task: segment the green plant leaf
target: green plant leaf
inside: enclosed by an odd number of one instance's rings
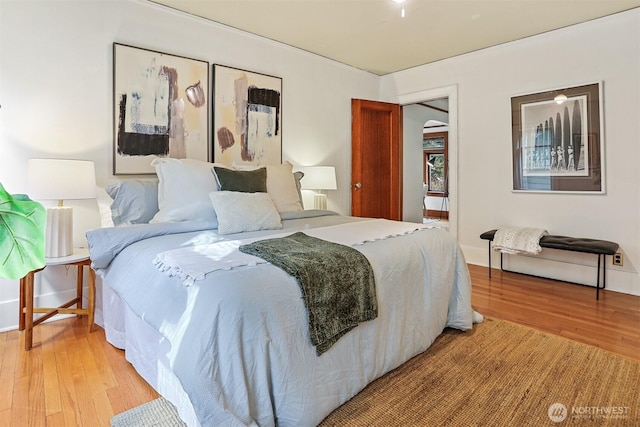
[[[42,268],[45,264],[45,244],[46,210],[40,203],[31,200],[25,195],[9,195],[0,182],[0,277],[8,279],[17,279],[25,276],[28,272]]]

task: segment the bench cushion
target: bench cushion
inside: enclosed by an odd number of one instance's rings
[[[597,254],[602,254],[611,255],[615,254],[618,249],[619,245],[613,242],[602,240],[586,238],[577,238],[564,236],[548,235],[542,238],[540,242],[540,246],[548,248]]]
[[[603,240],[586,238],[579,238],[555,235],[545,235],[540,240],[540,247],[547,248],[587,253],[611,255],[615,254],[619,247],[618,243]],[[497,230],[491,230],[480,234],[481,239],[493,241],[494,236]]]

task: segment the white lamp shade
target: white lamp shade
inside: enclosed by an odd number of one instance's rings
[[[302,167],[298,169],[305,174],[301,181],[301,189],[316,190],[337,190],[335,167],[331,166],[315,166],[311,167]]]
[[[27,167],[27,194],[31,199],[40,200],[90,199],[96,197],[96,187],[94,162],[81,160],[45,159],[29,159]]]
[[[95,168],[93,161],[52,159],[29,159],[27,167],[27,193],[30,198],[36,200],[59,200],[59,207],[47,207],[46,241],[45,252],[46,258],[53,258],[69,256],[73,253],[73,211],[71,207],[62,206],[61,200],[87,199],[96,198]]]

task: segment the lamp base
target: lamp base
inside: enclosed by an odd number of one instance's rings
[[[57,258],[71,255],[73,252],[73,208],[64,206],[48,207],[47,212],[46,237],[45,257],[50,258]]]
[[[322,193],[316,192],[314,195],[314,209],[322,210],[326,210],[327,208],[327,197],[326,195]]]

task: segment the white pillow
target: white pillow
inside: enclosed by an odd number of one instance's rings
[[[293,173],[293,165],[287,161],[280,165],[267,165],[267,191],[273,200],[278,212],[302,211],[303,210]],[[252,170],[264,166],[247,166],[234,164],[234,168],[238,170]]]
[[[101,228],[107,228],[114,227],[112,216],[111,207],[113,200],[106,191],[104,187],[96,187],[96,195],[99,212],[100,214]]]
[[[215,213],[208,196],[210,192],[217,191],[217,185],[212,172],[214,166],[225,167],[223,165],[188,159],[158,158],[151,163],[155,168],[159,180],[158,189],[158,203],[159,211],[149,223],[206,220],[215,220]]]
[[[218,233],[222,235],[251,231],[281,229],[282,227],[281,219],[271,198],[268,193],[251,193],[224,191],[209,192],[209,198],[218,218]]]

